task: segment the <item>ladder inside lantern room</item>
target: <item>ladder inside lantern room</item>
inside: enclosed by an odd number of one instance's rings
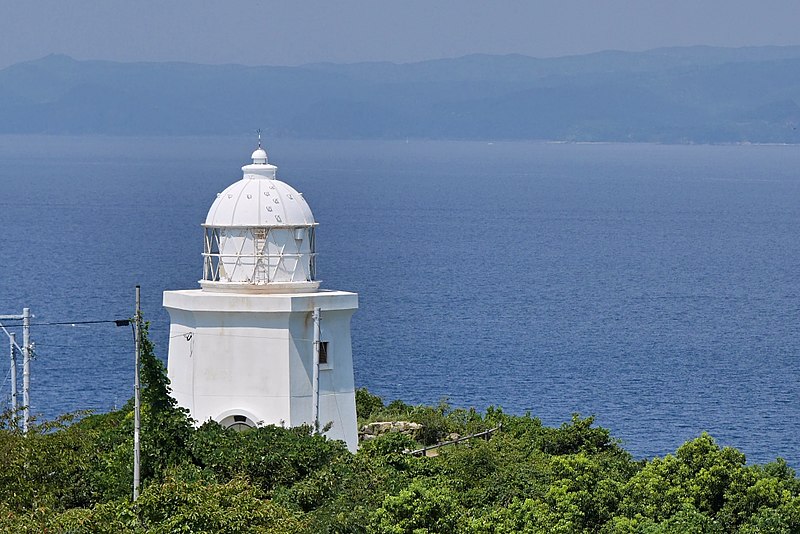
[[[268,229],[264,228],[254,228],[253,232],[255,256],[254,283],[264,283],[269,282],[269,265],[267,251]]]

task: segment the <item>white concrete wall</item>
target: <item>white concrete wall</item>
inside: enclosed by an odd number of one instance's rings
[[[254,421],[291,426],[312,422],[313,307],[321,307],[321,340],[329,342],[329,364],[320,370],[320,424],[333,423],[327,437],[345,441],[352,451],[357,447],[357,436],[350,327],[350,319],[357,307],[357,294],[325,291],[297,294],[224,294],[192,290],[164,292],[164,304],[171,316],[168,372],[174,397],[180,405],[186,407],[199,424],[210,418],[219,421],[231,415],[241,414]]]
[[[354,378],[350,332],[350,320],[355,309],[329,310],[322,309],[320,323],[321,327],[320,340],[328,342],[328,364],[320,365],[319,382],[319,419],[321,428],[330,422],[334,424],[326,435],[334,439],[340,439],[350,443],[357,443],[357,426],[346,424],[350,420],[355,421]],[[291,318],[289,327],[293,341],[290,376],[291,404],[291,425],[298,425],[309,421],[312,410],[313,342],[313,321],[311,311],[304,315],[295,313]]]

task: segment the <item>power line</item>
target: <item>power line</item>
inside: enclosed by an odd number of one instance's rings
[[[52,344],[48,342],[41,343],[43,342],[36,342],[36,347],[57,348],[86,348],[86,344],[79,344],[81,343],[67,345],[61,344]],[[100,345],[92,343],[91,347],[94,348],[111,349],[120,348],[120,344],[114,344]]]
[[[118,327],[131,325],[131,319],[115,319],[113,320],[102,320],[80,321],[53,322],[39,323],[31,323],[30,326],[72,326],[82,324],[102,324],[106,323],[108,324],[113,323]],[[7,327],[15,327],[22,326],[22,322],[17,324],[6,324]]]
[[[134,326],[132,319],[66,321],[31,323],[32,315],[29,308],[23,308],[23,315],[0,315],[2,321],[12,320],[23,321],[20,323],[8,324],[8,328],[22,327],[23,333],[23,344],[21,348],[14,340],[15,333],[9,332],[4,324],[0,321],[0,329],[9,336],[11,344],[11,364],[8,369],[12,379],[12,409],[16,410],[16,372],[15,349],[20,350],[23,355],[23,432],[27,434],[29,423],[29,417],[30,399],[29,395],[30,383],[30,363],[34,356],[33,343],[30,338],[30,326],[69,326],[73,327],[81,325],[108,324],[112,323],[118,326]],[[8,377],[0,385],[0,393],[4,390]],[[138,304],[138,285],[137,288],[137,318],[139,317]]]

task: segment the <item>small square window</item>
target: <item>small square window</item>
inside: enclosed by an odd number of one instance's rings
[[[328,341],[321,341],[319,344],[319,364],[321,365],[328,364]]]

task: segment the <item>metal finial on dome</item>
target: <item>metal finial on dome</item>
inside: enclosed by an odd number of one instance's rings
[[[266,151],[262,148],[262,144],[261,135],[262,130],[257,128],[258,140],[258,145],[256,150],[252,153],[251,157],[254,164],[267,164],[268,160]]]

